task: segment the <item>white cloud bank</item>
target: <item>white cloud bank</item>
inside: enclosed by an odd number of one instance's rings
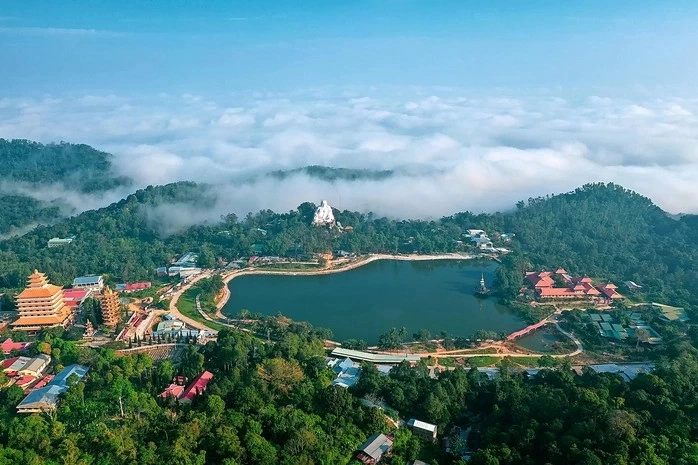
[[[621,100],[610,96],[593,96],[573,101],[551,96],[518,98],[482,97],[446,90],[435,96],[418,89],[385,95],[376,92],[312,91],[283,95],[225,96],[216,99],[190,95],[162,95],[145,99],[115,96],[85,96],[78,98],[0,99],[0,137],[85,143],[114,154],[117,171],[134,178],[138,187],[181,180],[203,181],[219,185],[221,200],[215,215],[231,211],[240,215],[265,208],[286,212],[305,201],[328,199],[334,207],[411,218],[436,217],[464,210],[489,211],[511,208],[517,200],[539,195],[568,191],[588,182],[611,181],[642,193],[670,212],[698,213],[698,99]],[[255,174],[308,165],[377,169],[403,168],[400,174],[384,180],[327,183],[300,174],[282,181],[265,177],[250,185],[239,182]]]

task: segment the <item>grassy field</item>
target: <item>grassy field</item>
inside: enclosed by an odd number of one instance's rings
[[[225,327],[214,322],[211,322],[203,318],[196,308],[195,295],[187,291],[181,296],[177,302],[177,308],[182,314],[196,321],[200,322],[213,329],[220,330]]]
[[[495,365],[501,361],[501,357],[491,357],[483,356],[481,357],[474,357],[467,359],[467,362],[470,367],[482,367],[491,366]]]

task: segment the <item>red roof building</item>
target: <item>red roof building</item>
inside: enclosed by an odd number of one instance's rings
[[[137,291],[141,290],[148,289],[152,286],[151,282],[138,282],[134,283],[127,283],[125,289],[124,289],[126,292]]]
[[[12,338],[7,338],[1,345],[2,351],[4,354],[8,354],[13,350],[19,350],[19,351],[27,349],[31,344],[31,342],[13,342]]]
[[[83,301],[91,295],[92,291],[89,289],[67,289],[63,291],[64,300],[64,304],[71,309],[75,309],[79,308]]]
[[[611,300],[618,299],[624,299],[624,296],[617,292],[617,287],[612,283],[608,283],[603,285],[598,286],[598,290],[606,297]]]
[[[615,286],[611,284],[604,287],[594,287],[592,280],[588,276],[580,277],[571,277],[563,268],[559,268],[555,273],[547,272],[527,272],[525,278],[533,287],[539,298],[544,299],[577,299],[594,298],[604,294],[609,298],[623,298],[615,290]],[[553,275],[560,277],[567,287],[556,287]]]
[[[28,388],[37,378],[33,376],[29,375],[24,375],[15,381],[16,385],[21,388],[24,389]]]
[[[179,399],[182,395],[184,391],[184,386],[172,383],[160,395],[161,398],[166,398],[170,397],[175,399]]]
[[[210,371],[205,371],[197,376],[193,381],[184,391],[180,398],[179,398],[181,402],[186,403],[192,402],[194,398],[204,392],[207,386],[210,381],[214,376]]]

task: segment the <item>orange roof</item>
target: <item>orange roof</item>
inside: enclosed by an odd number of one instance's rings
[[[550,278],[546,276],[541,278],[536,282],[534,283],[534,287],[551,287],[554,285],[554,281]]]
[[[560,268],[554,273],[559,274],[567,274],[567,272],[564,268]]]
[[[30,298],[51,297],[59,293],[62,289],[61,287],[49,284],[44,287],[35,288],[31,287],[26,289],[20,293],[17,297],[18,299],[25,298]]]
[[[578,282],[585,283],[592,283],[592,279],[587,276],[585,276]]]
[[[60,315],[54,316],[30,317],[21,317],[12,323],[11,322],[11,326],[19,326],[42,325],[51,325],[62,324],[70,314],[69,310],[68,312],[64,312]]]

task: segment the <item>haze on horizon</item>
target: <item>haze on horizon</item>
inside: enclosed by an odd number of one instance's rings
[[[508,209],[519,199],[573,189],[587,182],[612,181],[646,195],[669,212],[698,213],[698,94],[694,83],[698,70],[698,3],[690,1],[551,2],[367,0],[337,4],[319,1],[168,2],[168,6],[132,1],[94,5],[70,0],[58,3],[46,1],[6,3],[0,16],[0,61],[11,64],[8,72],[0,73],[0,137],[84,143],[115,154],[117,170],[134,178],[138,187],[187,179],[216,184],[226,209],[240,214],[265,208],[284,212],[306,201],[330,200],[332,206],[403,217],[434,217],[464,210],[487,211]],[[240,184],[254,174],[311,165],[373,169],[398,169],[402,173],[381,181],[327,183],[302,176]],[[44,199],[56,194],[49,185],[33,194]],[[86,205],[99,206],[113,197],[91,199]]]

